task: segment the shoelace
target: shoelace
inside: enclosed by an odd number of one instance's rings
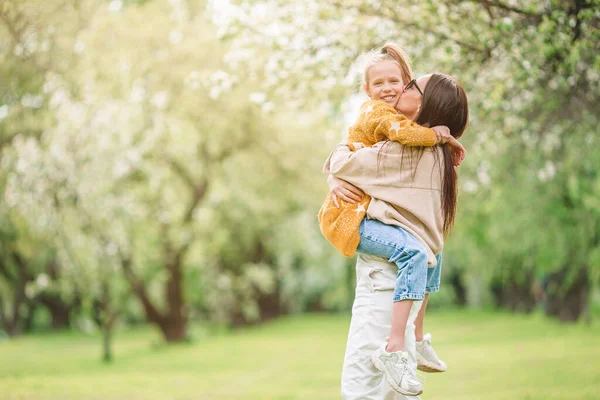
[[[408,364],[408,359],[407,359],[403,357],[401,361],[403,365],[403,370],[412,378],[419,381],[423,384],[427,381],[427,380],[424,375],[418,373],[410,368]]]

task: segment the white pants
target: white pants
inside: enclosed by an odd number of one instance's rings
[[[394,391],[388,384],[381,373],[372,364],[371,355],[385,340],[390,334],[393,297],[397,272],[397,266],[383,259],[359,254],[356,269],[357,284],[342,374],[341,390],[343,399],[348,400],[414,400],[420,397],[406,397]],[[416,353],[414,329],[414,322],[423,301],[415,301],[410,312],[405,335],[405,348],[409,354],[409,360],[412,368],[416,368]]]

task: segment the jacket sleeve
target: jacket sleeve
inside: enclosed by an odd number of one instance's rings
[[[326,160],[323,167],[322,173],[328,175],[332,174],[331,169],[331,161],[333,156],[340,147],[345,147],[340,151],[344,152],[348,149],[350,152],[354,152],[357,150],[366,147],[361,143],[348,143],[347,141],[343,141],[335,147],[329,155]]]
[[[388,139],[407,146],[434,146],[437,142],[437,136],[432,129],[420,126],[414,122],[407,119],[404,115],[400,114],[390,105],[382,101],[369,100],[362,105],[359,117],[355,126],[366,134],[368,142],[374,143]]]
[[[378,150],[368,147],[358,148],[353,152],[348,145],[340,144],[334,150],[329,157],[327,164],[329,168],[328,172],[336,177],[344,180],[358,187],[363,190],[373,185],[375,179],[373,171],[377,164],[378,160]]]

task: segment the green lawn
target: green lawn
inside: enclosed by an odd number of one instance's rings
[[[285,319],[235,333],[209,336],[196,326],[194,344],[171,346],[156,345],[158,337],[154,331],[148,328],[118,332],[115,342],[116,363],[107,366],[99,362],[100,338],[76,333],[41,334],[0,343],[0,400],[21,400],[116,399],[120,400],[217,399],[253,400],[258,399],[339,399],[339,379],[350,316],[309,315]],[[428,374],[423,399],[456,400],[526,400],[600,399],[600,323],[596,322],[590,327],[582,325],[562,325],[538,315],[528,316],[466,311],[435,311],[430,313],[427,328],[433,333],[436,351],[449,364],[449,371],[443,374]]]

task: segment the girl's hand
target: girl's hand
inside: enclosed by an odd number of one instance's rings
[[[445,144],[449,142],[453,137],[450,132],[450,129],[446,126],[442,125],[440,126],[436,126],[432,128],[431,129],[436,133],[437,139],[437,143],[435,144]]]
[[[335,205],[339,208],[338,198],[345,201],[349,203],[356,203],[360,201],[364,198],[365,194],[362,190],[347,182],[341,179],[337,178],[330,174],[327,180],[329,186],[332,199]]]
[[[432,128],[436,134],[438,138],[438,144],[448,144],[449,148],[452,153],[452,161],[454,166],[459,166],[464,159],[466,155],[466,151],[464,147],[459,143],[457,139],[452,136],[448,127],[443,125],[441,126],[437,126]]]
[[[458,140],[452,137],[447,143],[452,154],[452,161],[454,166],[459,166],[464,159],[466,155],[466,150]]]

